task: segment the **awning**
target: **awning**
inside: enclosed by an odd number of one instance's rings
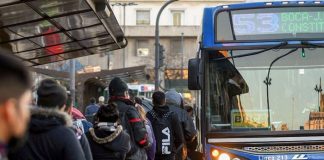
[[[84,82],[90,79],[94,78],[106,83],[110,82],[114,77],[118,77],[125,81],[125,82],[142,81],[146,81],[148,74],[147,76],[146,66],[135,66],[137,67],[132,67],[120,69],[110,70],[103,70],[99,72],[89,73],[76,74],[76,79],[77,83],[80,82]],[[34,68],[32,70],[37,73],[46,75],[52,77],[69,80],[69,73],[67,72],[58,71],[46,69]]]
[[[34,67],[36,68],[31,68],[31,70],[37,73],[45,75],[50,77],[54,77],[62,79],[67,79],[71,78],[68,76],[70,76],[68,72],[65,72],[53,70],[38,68]]]
[[[146,81],[147,79],[146,66],[144,65],[145,66],[140,66],[125,68],[121,69],[109,70],[102,70],[101,72],[89,73],[78,74],[77,77],[79,79],[88,80],[88,79],[96,77],[108,83],[115,77],[119,77],[120,78],[124,81],[126,82],[141,81]]]
[[[29,66],[33,66],[55,62],[94,54],[103,53],[113,50],[123,48],[128,44],[120,27],[110,6],[106,0],[0,0],[0,47],[9,48]]]

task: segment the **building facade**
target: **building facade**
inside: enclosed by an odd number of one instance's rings
[[[178,1],[171,4],[163,11],[160,21],[160,42],[163,46],[165,50],[165,58],[164,62],[166,68],[176,69],[187,68],[188,59],[194,57],[196,54],[198,46],[198,37],[201,32],[201,25],[204,7],[245,2],[241,0],[186,0],[184,1]],[[146,65],[150,68],[154,68],[155,46],[154,47],[155,39],[155,30],[156,18],[159,10],[166,1],[160,0],[138,0],[118,1],[112,0],[110,2],[120,25],[123,26],[125,21],[125,33],[128,40],[128,45],[125,49],[112,52],[110,58],[111,59],[110,64],[112,69],[142,65]],[[127,4],[124,8],[123,4]],[[125,58],[124,56],[123,52],[125,52]]]
[[[198,38],[201,33],[201,26],[204,7],[223,5],[234,3],[241,3],[245,0],[185,0],[175,2],[166,7],[163,12],[160,19],[160,43],[164,48],[164,74],[160,75],[165,82],[161,84],[165,89],[169,89],[173,88],[182,93],[188,92],[187,85],[187,68],[188,60],[196,56],[198,45]],[[126,67],[131,67],[141,65],[146,65],[149,70],[151,69],[151,82],[153,82],[154,76],[153,71],[155,63],[155,30],[156,18],[159,10],[166,1],[160,0],[136,0],[120,1],[112,0],[110,2],[112,6],[119,23],[125,31],[125,34],[128,40],[128,46],[123,50],[114,51],[109,54],[110,64],[109,63],[110,68],[114,69]]]

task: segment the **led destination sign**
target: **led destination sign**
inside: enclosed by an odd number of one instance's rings
[[[238,36],[251,35],[287,34],[291,34],[295,37],[298,34],[303,34],[303,33],[307,34],[312,33],[324,33],[324,11],[308,12],[292,12],[270,13],[256,13],[232,14],[233,25],[234,34]]]

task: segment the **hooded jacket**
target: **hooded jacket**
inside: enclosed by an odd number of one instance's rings
[[[130,138],[128,134],[124,131],[123,130],[122,126],[116,126],[118,127],[111,126],[104,128],[98,127],[94,129],[95,128],[90,128],[89,132],[87,133],[86,134],[89,140],[90,145],[93,157],[94,160],[124,160],[126,157],[127,152],[129,152],[130,148]]]
[[[15,152],[9,155],[9,160],[59,160],[57,159],[66,160],[85,160],[85,156],[82,150],[80,143],[76,137],[75,133],[68,127],[72,127],[72,121],[69,115],[65,113],[56,110],[39,108],[33,108],[31,112],[31,120],[29,128],[29,135],[26,144]]]
[[[196,136],[197,135],[197,131],[196,130],[192,119],[185,110],[181,108],[176,106],[177,105],[168,104],[169,107],[172,112],[176,113],[181,123],[183,130],[184,135],[187,142],[191,142]]]
[[[185,139],[188,143],[190,142],[196,137],[197,133],[192,119],[186,111],[187,110],[185,110],[181,108],[181,104],[182,98],[180,94],[175,91],[168,91],[166,94],[166,105],[169,106],[170,111],[176,113],[180,120],[182,125],[183,131],[184,137],[185,135]]]

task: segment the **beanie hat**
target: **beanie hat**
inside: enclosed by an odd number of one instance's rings
[[[171,91],[168,91],[165,93],[166,97],[166,103],[169,104],[173,104],[178,106],[176,107],[180,107],[181,105],[182,98],[180,94],[174,90],[169,90]]]
[[[37,90],[38,99],[37,104],[40,107],[48,108],[52,108],[61,107],[66,104],[67,98],[67,93],[65,89],[61,86],[54,80],[50,79],[46,79],[42,81],[41,81],[40,85]]]
[[[112,79],[109,85],[109,94],[112,96],[122,96],[122,94],[126,91],[128,91],[128,87],[126,83],[121,79],[118,77],[116,77]]]

